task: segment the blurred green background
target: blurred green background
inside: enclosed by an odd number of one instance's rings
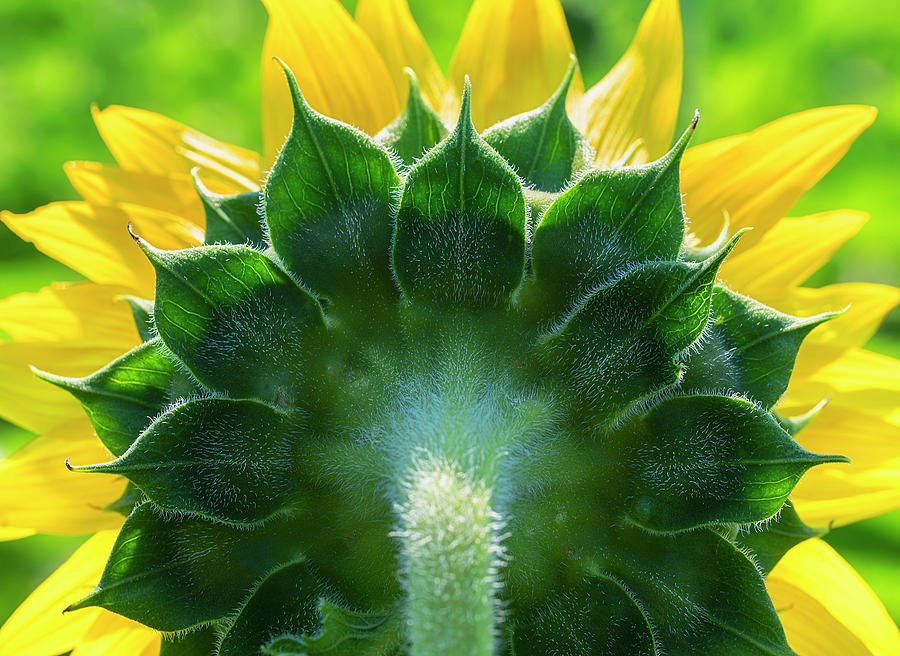
[[[224,140],[257,149],[261,142],[259,122],[259,59],[266,20],[262,4],[253,0],[5,0],[0,3],[0,148],[0,208],[22,213],[52,200],[76,198],[62,173],[61,163],[75,158],[111,162],[91,122],[90,103],[132,105],[163,113]],[[900,285],[900,4],[895,0],[682,0],[685,40],[685,80],[680,125],[686,125],[695,106],[704,112],[696,143],[743,132],[788,113],[829,104],[862,103],[880,107],[879,118],[835,169],[797,204],[794,216],[845,207],[870,211],[871,221],[810,284],[859,279]],[[648,0],[565,0],[564,4],[587,84],[597,81],[626,49]],[[877,591],[897,622],[900,617],[900,512],[833,531],[828,538]],[[0,622],[4,621],[26,594],[72,552],[82,539],[41,536],[0,545]],[[36,290],[53,280],[75,280],[79,276],[44,257],[2,228],[0,235],[0,297],[22,290]],[[411,9],[445,69],[471,0],[410,0]],[[900,357],[900,313],[894,311],[870,347]],[[0,456],[6,455],[29,438],[29,434],[0,422]],[[357,0],[345,0],[351,11]]]

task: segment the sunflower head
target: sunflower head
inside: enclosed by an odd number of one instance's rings
[[[793,654],[766,585],[785,553],[823,532],[804,525],[789,498],[808,470],[838,472],[849,458],[815,453],[834,442],[804,439],[805,427],[823,411],[821,386],[785,405],[784,397],[810,332],[846,324],[841,312],[780,312],[771,306],[771,281],[787,277],[778,267],[739,289],[761,290],[761,301],[727,287],[773,246],[745,229],[758,222],[767,232],[789,196],[837,150],[803,156],[804,132],[854,131],[872,115],[846,109],[788,119],[789,125],[688,150],[700,114],[671,145],[681,77],[677,3],[653,1],[629,51],[606,78],[585,93],[561,11],[554,1],[476,1],[446,82],[401,0],[360,1],[355,24],[334,0],[271,1],[267,53],[291,55],[268,65],[264,113],[269,169],[261,185],[257,156],[132,110],[98,112],[98,124],[125,169],[116,173],[74,172],[85,195],[120,184],[124,200],[109,208],[119,236],[141,261],[95,274],[123,285],[142,342],[89,376],[37,375],[77,398],[106,451],[72,451],[70,479],[120,482],[101,516],[116,514],[117,537],[85,547],[107,559],[67,611],[116,627],[126,620],[145,653],[185,656],[592,656],[596,654]],[[134,144],[177,138],[174,157],[137,158]],[[163,171],[137,176],[128,167],[152,165]],[[684,192],[701,217],[685,217]],[[323,60],[335,65],[332,76],[316,74]],[[342,55],[307,61],[307,52],[335,53]]]
[[[791,653],[763,585],[763,569],[805,534],[783,541],[782,524],[803,525],[783,506],[806,469],[842,457],[811,454],[792,440],[790,423],[771,411],[785,389],[801,339],[830,315],[798,320],[717,285],[716,272],[741,235],[701,250],[686,245],[678,167],[698,117],[666,155],[650,164],[593,168],[589,144],[568,118],[564,102],[576,67],[573,61],[557,91],[542,106],[477,132],[471,118],[472,91],[466,80],[455,126],[450,130],[422,97],[412,72],[406,109],[375,137],[313,111],[286,67],[294,112],[292,128],[261,191],[221,197],[195,179],[208,219],[204,246],[164,251],[133,235],[157,273],[153,311],[138,314],[148,341],[93,375],[79,380],[40,374],[76,395],[115,460],[72,469],[126,477],[131,486],[121,507],[129,513],[97,588],[72,608],[100,606],[159,630],[203,641],[215,632],[217,655],[325,653],[331,644],[353,644],[352,653],[497,654],[684,653],[699,641],[715,653]],[[777,518],[778,533],[760,526]]]

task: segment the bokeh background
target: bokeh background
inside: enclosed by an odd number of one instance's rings
[[[60,167],[64,161],[78,159],[112,162],[92,125],[90,103],[133,105],[165,114],[226,141],[259,150],[261,139],[259,120],[259,60],[267,17],[257,0],[1,0],[0,17],[0,208],[22,213],[53,200],[76,198]],[[685,78],[680,125],[687,125],[695,106],[704,113],[695,143],[750,130],[782,115],[822,105],[860,103],[878,106],[881,114],[841,163],[796,205],[793,216],[846,207],[871,212],[871,222],[809,283],[814,286],[853,279],[900,285],[900,3],[894,0],[682,0],[685,40]],[[626,49],[648,0],[563,0],[586,83],[596,82]],[[862,573],[900,623],[900,513],[894,513],[831,532],[827,539]],[[38,536],[0,545],[0,623],[6,618],[28,593],[76,548],[84,538]],[[76,280],[80,277],[0,228],[0,298],[19,291],[35,291],[53,280]],[[471,0],[409,0],[412,10],[445,71]],[[900,358],[900,313],[894,311],[869,347]],[[0,421],[0,458],[30,438],[29,434]],[[357,0],[344,0],[351,12]]]

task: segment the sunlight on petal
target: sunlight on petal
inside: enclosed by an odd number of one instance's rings
[[[33,432],[42,433],[60,424],[84,416],[82,407],[71,394],[36,377],[29,367],[32,365],[42,370],[65,376],[86,376],[98,370],[129,349],[110,345],[93,345],[76,340],[72,342],[0,342],[0,417]]]
[[[125,288],[113,285],[102,285],[94,283],[55,283],[35,293],[25,292],[0,300],[0,329],[8,333],[11,338],[18,341],[38,341],[83,340],[112,347],[130,348],[136,344],[137,334],[132,315],[127,303],[114,300],[126,292]]]
[[[264,45],[262,63],[262,110],[265,160],[270,163],[289,132],[292,120],[292,105],[282,70],[271,58],[278,57],[291,68],[308,103],[320,113],[351,124],[370,134],[375,134],[399,114],[400,106],[392,79],[381,56],[369,38],[337,0],[305,0],[301,2],[286,0],[264,0],[270,18]]]
[[[88,464],[108,461],[111,457],[96,437],[87,418],[80,418],[42,434],[0,462],[0,526],[33,530],[39,533],[62,535],[82,535],[105,529],[117,528],[125,519],[120,513],[102,510],[122,496],[126,484],[125,479],[116,476],[79,474],[69,471],[64,464],[68,457],[74,464]]]
[[[581,104],[579,125],[595,151],[595,165],[602,167],[618,162],[632,149],[635,154],[629,163],[643,163],[662,156],[671,146],[681,94],[683,58],[682,30],[678,0],[653,0],[643,18],[633,41],[624,55],[608,74],[586,93]]]
[[[260,171],[258,155],[251,151],[219,141],[164,116],[144,110],[121,106],[111,106],[103,110],[93,108],[94,120],[103,139],[115,159],[123,168],[156,175],[187,174],[203,159],[202,173],[218,193],[236,193],[259,188]]]
[[[205,228],[205,217],[203,208],[190,176],[181,174],[163,175],[148,174],[93,162],[67,162],[64,169],[71,183],[86,202],[101,205],[118,205],[123,203],[142,206],[184,218],[200,228]]]
[[[108,656],[141,655],[148,653],[158,653],[161,639],[158,632],[126,618],[106,611],[98,617],[85,635],[79,642],[79,646],[69,656]]]
[[[834,395],[834,403],[865,409],[866,413],[885,418],[890,421],[900,422],[900,360],[857,348],[850,348],[837,359],[823,367],[807,372],[797,371],[780,405],[788,416],[802,414],[824,399]]]
[[[355,13],[356,21],[367,34],[381,54],[393,81],[399,106],[405,106],[409,83],[404,69],[408,67],[414,71],[425,99],[435,111],[440,111],[449,90],[443,74],[411,14],[407,0],[360,0]]]
[[[117,535],[116,530],[107,530],[96,534],[87,541],[61,566],[42,583],[18,608],[0,630],[0,656],[56,656],[74,648],[104,611],[98,607],[65,613],[61,612],[72,603],[92,590],[100,576]]]
[[[558,0],[476,0],[471,8],[451,62],[449,76],[457,95],[461,94],[464,77],[469,75],[472,86],[471,108],[473,121],[477,129],[482,130],[510,116],[531,110],[543,104],[556,90],[569,67],[574,49],[563,12]],[[570,103],[578,100],[583,92],[583,83],[577,71],[569,95]],[[454,113],[452,107],[444,113]]]
[[[727,259],[720,270],[719,276],[726,284],[746,295],[771,305],[776,303],[779,297],[785,290],[801,284],[830,259],[837,249],[859,231],[869,218],[866,213],[847,210],[838,210],[804,217],[781,219],[754,247]]]
[[[824,407],[808,426],[798,433],[797,439],[803,447],[817,453],[840,453],[853,459],[851,464],[828,464],[816,467],[807,472],[792,493],[794,504],[801,517],[811,526],[843,525],[888,512],[900,506],[900,425],[864,413],[836,402],[831,402]]]
[[[803,542],[789,551],[769,575],[766,584],[783,624],[791,647],[800,654],[820,656],[891,656],[900,653],[900,634],[881,603],[869,587],[847,562],[822,540],[812,539]]]
[[[853,142],[875,119],[876,109],[864,106],[839,106],[819,108],[784,117],[739,137],[729,137],[726,148],[716,142],[687,150],[682,161],[681,177],[686,213],[690,221],[690,231],[704,243],[712,241],[720,231],[727,213],[732,231],[745,227],[754,227],[741,240],[734,253],[745,252],[762,238],[788,211],[802,194],[822,178],[842,157]]]
[[[0,214],[0,219],[21,238],[34,243],[40,251],[70,267],[95,282],[121,285],[146,298],[152,297],[155,279],[152,267],[128,233],[127,227],[130,222],[135,232],[155,246],[166,249],[176,249],[199,245],[202,241],[202,232],[194,225],[178,217],[140,206],[107,207],[80,202],[59,202],[44,206],[28,214],[16,215],[6,212]]]

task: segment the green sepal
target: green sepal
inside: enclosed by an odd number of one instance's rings
[[[822,536],[829,532],[827,528],[818,529],[809,527],[800,519],[791,501],[787,500],[777,516],[763,525],[746,527],[735,539],[736,544],[751,550],[758,565],[767,576],[779,561],[791,548],[808,539]]]
[[[591,404],[591,411],[601,422],[612,423],[636,405],[678,381],[680,370],[675,357],[695,342],[706,327],[712,288],[717,270],[735,243],[734,239],[721,252],[703,264],[690,264],[679,262],[651,262],[636,267],[615,282],[596,291],[575,310],[563,324],[543,339],[540,350],[551,366],[563,370],[566,380]]]
[[[171,387],[176,366],[158,337],[135,348],[92,375],[82,378],[70,378],[57,376],[35,370],[39,377],[70,392],[82,405],[101,441],[116,456],[123,454],[155,416],[161,412],[170,400]]]
[[[150,425],[124,454],[112,461],[99,464],[74,467],[75,471],[115,474],[125,476],[140,488],[150,501],[165,510],[193,513],[221,521],[244,524],[264,521],[276,513],[298,509],[298,487],[296,481],[304,443],[299,425],[286,414],[260,401],[213,398],[201,398],[184,403],[166,412]]]
[[[299,286],[266,255],[247,247],[230,245],[205,246],[177,251],[160,251],[137,239],[157,271],[154,322],[162,340],[200,382],[210,389],[237,398],[254,398],[269,401],[281,407],[295,404],[310,343],[324,327],[324,316],[316,299]]]
[[[703,529],[674,536],[652,534],[636,527],[620,526],[611,529],[601,548],[591,554],[589,566],[618,581],[627,589],[646,614],[661,654],[736,654],[743,656],[793,656],[780,622],[758,571],[750,559],[730,542],[710,529]]]
[[[129,305],[139,335],[144,342],[151,340],[154,336],[152,313],[153,309],[153,301],[133,296],[127,295],[121,297],[121,300],[125,300]]]
[[[448,133],[448,129],[436,112],[427,104],[422,96],[416,76],[412,69],[406,68],[409,81],[409,88],[406,107],[397,118],[374,137],[375,142],[391,149],[400,159],[404,166],[410,166],[424,154],[443,139]]]
[[[321,629],[314,634],[302,635],[284,635],[273,640],[262,649],[262,653],[271,656],[398,656],[404,652],[403,614],[396,608],[386,612],[356,612],[347,610],[322,598],[320,605]]]
[[[222,195],[211,192],[201,181],[196,169],[192,172],[195,188],[204,207],[206,223],[204,243],[208,245],[219,244],[245,244],[262,250],[267,246],[263,221],[259,211],[260,201],[260,192],[254,191],[231,195]]]
[[[268,573],[242,605],[224,633],[217,656],[245,656],[259,653],[261,647],[275,635],[286,633],[301,634],[315,631],[319,625],[318,605],[321,591],[306,562],[301,560],[280,567]]]
[[[526,208],[521,184],[512,169],[476,132],[470,116],[470,85],[466,82],[458,122],[453,131],[410,169],[404,188],[397,217],[393,245],[393,270],[406,297],[447,306],[484,307],[505,303],[521,281],[525,263]]]
[[[637,656],[658,656],[651,627],[644,612],[631,595],[620,583],[610,578],[589,575],[579,583],[551,596],[538,608],[532,610],[514,624],[511,640],[511,656],[544,656],[563,653],[559,647],[564,646],[566,656],[593,656],[603,654]]]
[[[240,528],[195,517],[163,514],[151,504],[145,503],[135,509],[122,527],[97,587],[66,610],[99,606],[161,631],[183,631],[223,619],[236,609],[254,583],[274,567],[297,559],[300,555],[289,524],[282,520],[274,520],[260,527]]]
[[[830,396],[820,402],[809,411],[801,415],[789,417],[784,417],[776,413],[773,414],[783,429],[793,436],[808,425],[812,420],[816,418],[821,410],[829,403]]]
[[[547,102],[537,109],[511,117],[487,129],[482,135],[485,141],[501,155],[516,171],[525,185],[536,190],[548,192],[561,192],[574,178],[589,166],[591,159],[590,146],[584,137],[570,121],[566,111],[566,97],[577,67],[574,57],[560,86]]]
[[[638,264],[656,260],[674,260],[679,254],[684,236],[684,219],[679,173],[680,160],[696,124],[696,117],[674,147],[662,158],[647,165],[589,171],[570,189],[561,194],[545,213],[534,234],[532,252],[534,279],[531,292],[534,296],[532,303],[540,313],[547,315],[565,310],[592,289]]]
[[[193,630],[183,635],[163,636],[160,647],[159,656],[218,656],[217,648],[218,640],[217,625],[214,624]]]
[[[365,303],[368,308],[383,304],[382,297],[396,294],[390,270],[390,252],[393,210],[400,183],[387,151],[358,129],[316,113],[303,98],[292,73],[285,67],[294,107],[294,121],[287,140],[274,164],[265,186],[264,209],[272,245],[290,271],[315,292],[341,302]]]
[[[812,454],[799,446],[769,412],[744,399],[712,395],[677,397],[664,400],[649,411],[623,450],[631,455],[630,479],[633,484],[628,519],[645,529],[660,532],[677,532],[717,523],[749,524],[771,518],[779,511],[803,473],[813,466],[833,462],[848,462],[845,457]]]
[[[815,327],[841,314],[827,313],[805,318],[798,318],[783,314],[756,301],[717,285],[713,292],[709,326],[700,349],[689,358],[683,387],[687,389],[715,389],[738,392],[769,408],[775,404],[787,388],[798,351],[803,340]]]
[[[722,249],[729,241],[730,224],[726,215],[722,229],[716,239],[711,243],[705,246],[693,246],[683,245],[680,257],[681,260],[689,262],[700,262],[704,261]]]
[[[125,490],[121,496],[113,502],[106,506],[104,510],[116,512],[126,517],[128,517],[135,508],[146,500],[146,498],[143,493],[133,482],[129,481],[126,486]]]

